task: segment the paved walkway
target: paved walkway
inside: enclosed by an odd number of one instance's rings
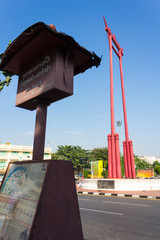
[[[144,198],[149,198],[160,199],[160,190],[152,190],[136,191],[129,191],[109,190],[98,190],[88,189],[80,188],[77,183],[77,185],[76,186],[78,195],[79,194],[87,194],[100,195],[117,196],[129,197]]]

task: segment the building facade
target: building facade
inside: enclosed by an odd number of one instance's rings
[[[153,156],[138,156],[138,157],[140,160],[144,160],[151,164],[155,163],[153,162],[156,161],[160,162],[160,158]]]
[[[0,174],[4,174],[8,165],[9,162],[12,161],[23,161],[32,160],[33,147],[29,146],[17,145],[13,145],[9,143],[1,143],[0,146]],[[44,154],[44,160],[51,159],[51,156],[52,152],[50,147],[46,148],[45,147]]]

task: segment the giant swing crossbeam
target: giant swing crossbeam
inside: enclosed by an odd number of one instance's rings
[[[108,177],[111,178],[121,178],[121,167],[120,162],[119,141],[119,135],[115,134],[114,119],[114,103],[113,82],[113,74],[112,53],[112,48],[114,51],[119,59],[120,69],[121,85],[122,91],[123,111],[124,115],[125,135],[126,141],[123,141],[124,160],[125,168],[125,177],[128,178],[135,178],[136,176],[134,159],[133,148],[133,144],[131,140],[129,140],[128,127],[127,121],[126,104],[125,98],[124,83],[123,79],[122,62],[123,50],[120,46],[116,39],[115,35],[113,35],[110,29],[107,25],[105,18],[103,16],[105,25],[105,29],[107,33],[109,42],[110,62],[110,97],[111,119],[111,134],[108,135]]]

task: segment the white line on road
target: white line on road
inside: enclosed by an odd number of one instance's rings
[[[120,215],[121,216],[125,214],[122,213],[110,212],[98,210],[92,209],[80,208],[80,210],[82,210],[94,212],[102,213],[116,215]]]
[[[90,201],[90,199],[86,199],[78,198],[78,200],[89,201]]]
[[[150,205],[136,204],[129,203],[119,202],[106,201],[102,201],[102,202],[115,204],[119,204],[128,205],[135,206],[146,207],[150,207]]]

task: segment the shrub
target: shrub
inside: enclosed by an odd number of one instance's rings
[[[102,174],[103,178],[107,178],[108,174],[108,171],[107,170],[103,170]]]

